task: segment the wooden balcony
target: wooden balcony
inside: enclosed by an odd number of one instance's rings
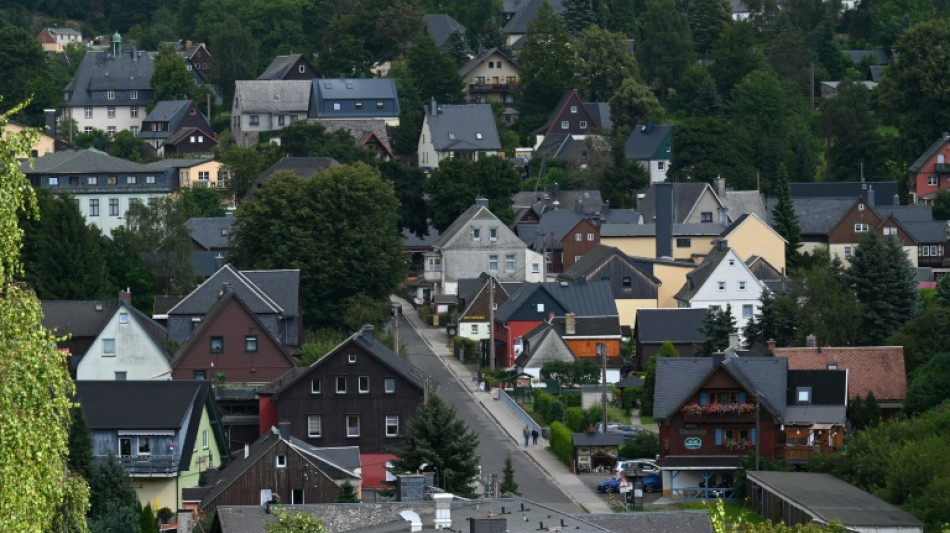
[[[480,84],[477,83],[473,84],[469,84],[469,93],[496,93],[511,92],[517,89],[517,84],[513,83],[509,84],[510,83],[486,83]]]
[[[809,462],[811,458],[817,455],[827,453],[833,453],[838,449],[834,446],[822,445],[786,445],[777,449],[780,457],[784,458],[787,463],[803,464]]]
[[[753,424],[755,421],[755,412],[746,412],[740,413],[736,412],[726,413],[712,413],[692,414],[688,412],[683,412],[684,420],[690,423],[697,423],[701,424],[708,423],[743,423]]]
[[[139,456],[117,456],[116,460],[123,467],[130,477],[174,477],[178,475],[180,459],[179,455],[141,455]],[[106,456],[95,456],[97,461],[105,462],[109,458]]]

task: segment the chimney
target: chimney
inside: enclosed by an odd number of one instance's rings
[[[290,431],[291,425],[290,421],[279,421],[278,424],[278,428],[281,439],[286,440],[290,438]]]
[[[118,299],[123,301],[127,304],[131,306],[132,304],[132,296],[129,288],[128,287],[123,291],[118,292]]]
[[[869,185],[867,189],[866,198],[867,203],[869,207],[873,208],[876,204],[875,203],[875,194],[872,186]]]
[[[560,189],[559,185],[556,181],[553,186],[553,198],[558,198]]]
[[[480,197],[475,199],[475,204],[476,206],[480,206],[485,208],[488,209],[489,205],[489,199]]]
[[[728,248],[728,240],[724,239],[718,239],[716,242],[716,249],[719,251],[726,251]]]
[[[894,206],[900,205],[900,201],[899,196],[898,194],[894,194],[893,197],[893,204],[891,205],[896,205]]]
[[[602,217],[607,217],[610,213],[610,207],[609,200],[608,200],[602,205],[601,209],[601,213]]]
[[[574,210],[576,214],[583,215],[584,211],[583,204],[580,198],[579,197],[575,203]]]
[[[454,495],[450,493],[436,493],[431,495],[435,503],[435,510],[434,529],[439,530],[450,528],[452,524],[451,515],[451,502],[454,498]]]
[[[806,337],[806,347],[810,347],[812,348],[817,347],[817,339],[815,335],[811,334]]]
[[[668,258],[672,258],[673,254],[673,191],[671,183],[658,183],[654,185],[655,189],[655,211],[656,221],[655,225],[656,255],[657,259]]]
[[[131,56],[133,61],[137,61],[139,56],[138,56],[136,47],[134,46],[132,47],[131,48]]]
[[[185,45],[184,50],[188,50],[192,47],[193,43],[191,40],[187,40],[185,43]]]
[[[250,452],[250,446],[249,444],[245,444],[244,447],[244,457],[246,460],[249,456]]]
[[[724,196],[726,189],[726,183],[725,179],[718,175],[715,181],[715,190],[718,196]]]
[[[367,342],[371,344],[374,342],[374,330],[373,325],[369,324],[364,324],[361,329],[360,336]]]
[[[56,138],[57,134],[56,123],[56,109],[43,109],[44,117],[44,124],[46,128],[49,135]]]
[[[548,322],[549,324],[553,323],[554,317],[555,319],[555,314],[552,312],[550,312],[548,318]]]
[[[234,288],[233,287],[230,283],[226,282],[222,284],[221,292],[220,290],[219,295],[219,297],[234,292]]]
[[[438,108],[437,103],[434,97],[431,99],[430,108],[430,114],[434,116],[438,114]]]
[[[776,348],[776,344],[774,339],[769,339],[767,342],[769,353],[774,356]]]
[[[469,533],[506,533],[507,529],[507,522],[506,518],[491,515],[486,517],[472,517],[470,521],[470,528]]]
[[[727,226],[727,217],[725,213],[725,208],[723,207],[719,207],[718,209],[717,207],[718,215],[718,221],[720,225]]]
[[[576,335],[576,318],[574,313],[567,313],[565,316],[565,335]]]

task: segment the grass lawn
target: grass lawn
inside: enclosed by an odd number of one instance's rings
[[[651,425],[655,424],[655,422],[653,418],[649,416],[641,415],[640,418],[641,424],[646,425]]]

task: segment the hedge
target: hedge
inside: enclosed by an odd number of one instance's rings
[[[550,431],[550,450],[552,454],[570,468],[575,456],[573,440],[573,433],[570,428],[559,422],[551,422]]]

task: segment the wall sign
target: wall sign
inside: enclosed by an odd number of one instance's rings
[[[697,450],[701,448],[702,444],[702,439],[698,437],[690,437],[685,439],[684,440],[684,447],[689,450]]]

